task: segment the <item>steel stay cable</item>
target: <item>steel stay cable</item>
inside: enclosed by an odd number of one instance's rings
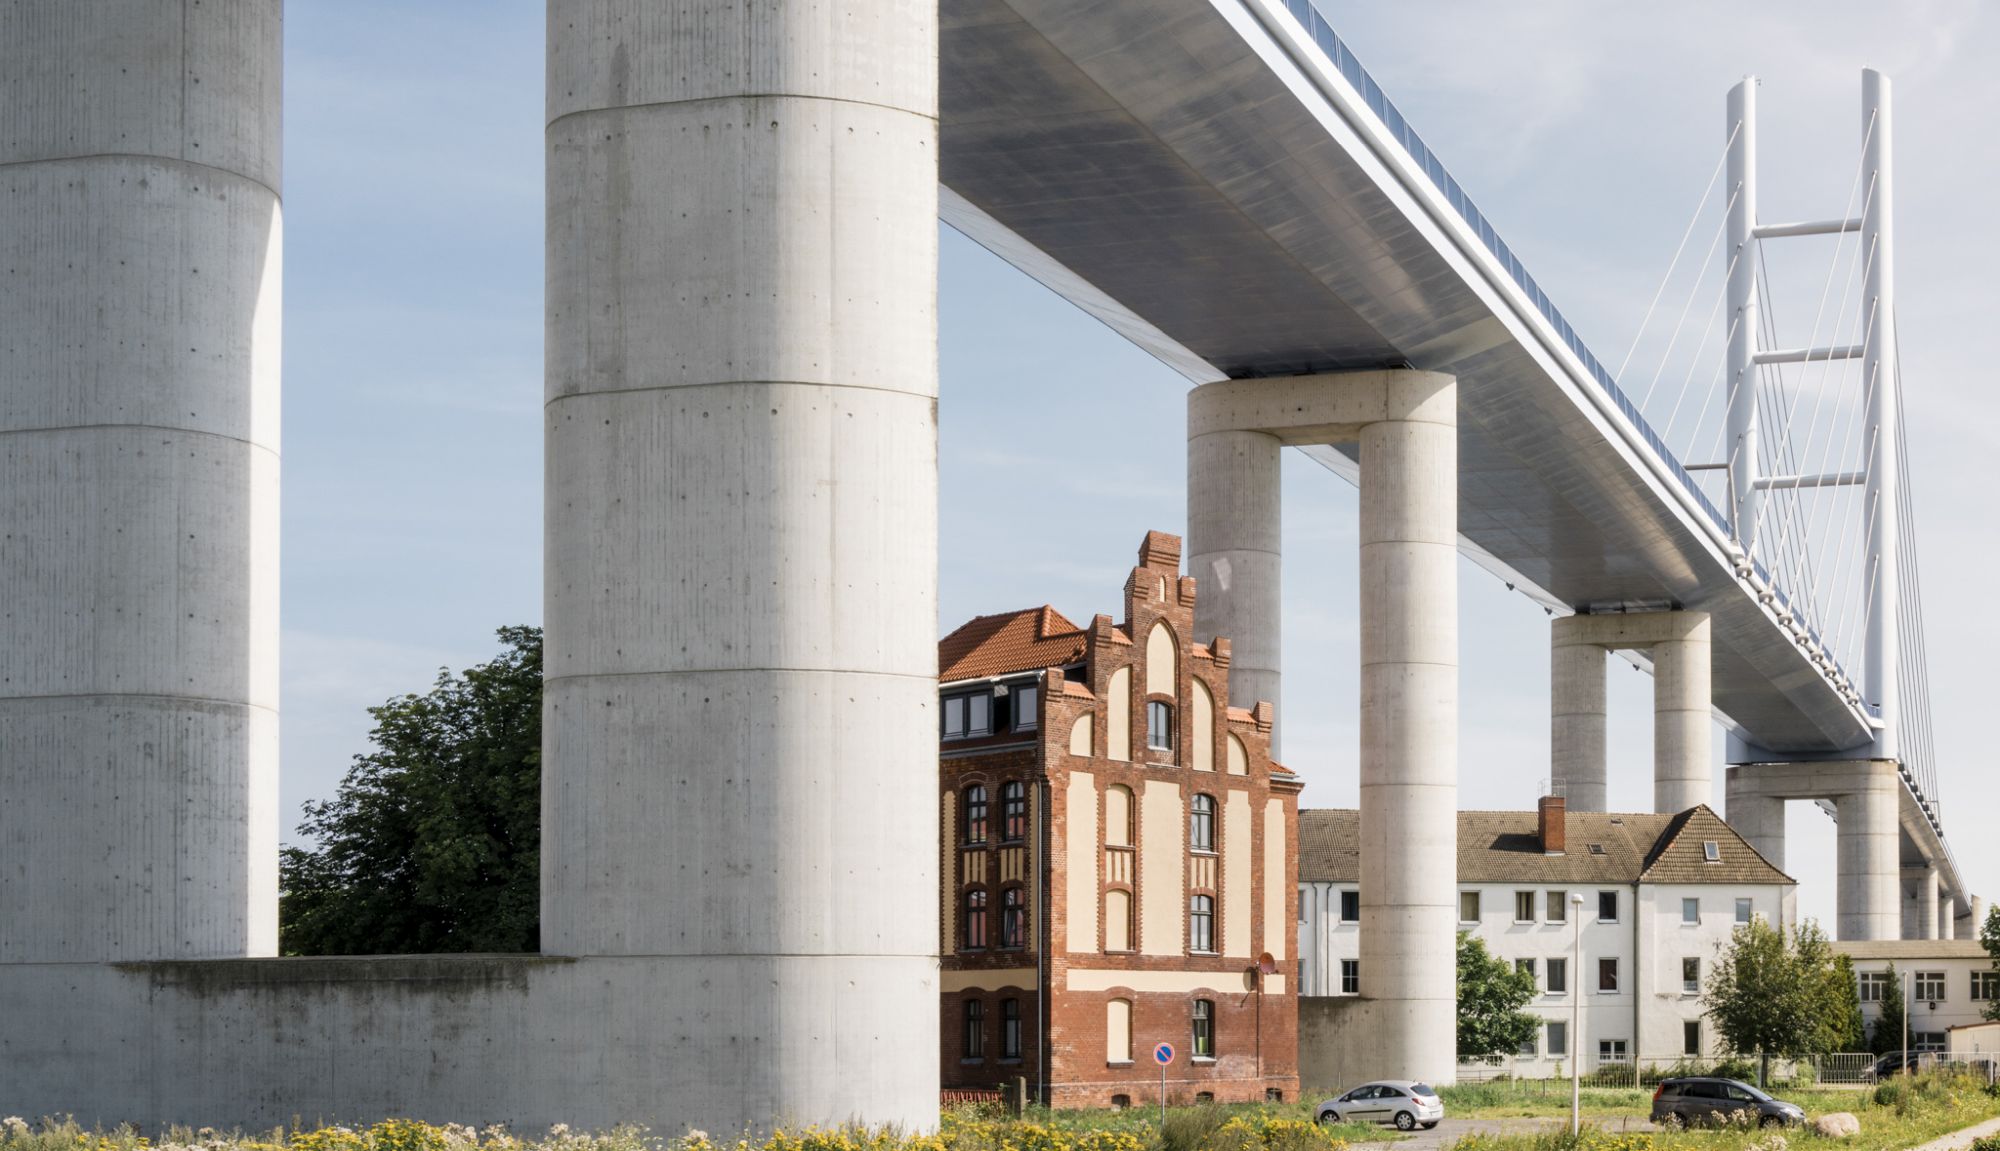
[[[1740,119],[1732,129],[1714,169],[1666,272],[1627,352],[1613,378],[1622,384],[1624,373],[1645,333],[1652,315],[1695,228],[1717,181],[1726,167],[1728,153],[1743,125]]]

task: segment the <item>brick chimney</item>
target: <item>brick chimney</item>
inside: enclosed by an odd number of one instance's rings
[[[1565,825],[1566,801],[1562,796],[1543,796],[1539,802],[1539,836],[1546,855],[1563,855],[1566,850],[1566,829]]]

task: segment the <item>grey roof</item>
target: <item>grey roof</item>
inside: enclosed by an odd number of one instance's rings
[[[1458,812],[1458,883],[1560,883],[1585,885],[1664,883],[1790,884],[1794,881],[1763,858],[1707,806],[1699,806],[1677,814],[1568,812],[1565,817],[1566,853],[1552,856],[1542,850],[1537,812]],[[1349,809],[1304,809],[1299,814],[1299,879],[1303,882],[1357,883],[1359,812]],[[1720,861],[1707,862],[1703,843],[1717,842]]]

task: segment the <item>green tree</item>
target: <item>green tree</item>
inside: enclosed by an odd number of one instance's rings
[[[1836,1028],[1838,1035],[1831,1050],[1845,1052],[1859,1052],[1867,1049],[1868,1037],[1859,997],[1858,979],[1851,957],[1843,952],[1834,956],[1835,975],[1841,987],[1841,999]]]
[[[1869,1050],[1878,1055],[1902,1050],[1905,1042],[1905,1025],[1906,1003],[1902,987],[1902,979],[1892,963],[1886,969],[1887,983],[1870,1037]]]
[[[1980,931],[1979,940],[1991,958],[1991,966],[1995,973],[2000,973],[2000,905],[1996,905],[1988,913]],[[1989,999],[1982,1013],[1984,1018],[1991,1020],[2000,1020],[2000,998]]]
[[[1461,1060],[1511,1054],[1533,1038],[1540,1021],[1523,1010],[1537,993],[1535,976],[1489,954],[1483,942],[1462,931],[1457,942],[1457,1052]]]
[[[280,862],[280,949],[289,955],[467,952],[532,952],[538,949],[542,636],[539,628],[510,626],[497,632],[506,649],[493,660],[456,676],[442,669],[428,694],[401,696],[371,709],[373,750],[357,756],[332,799],[306,803],[299,832],[318,846],[283,849]]]
[[[1830,945],[1815,922],[1808,920],[1792,933],[1758,920],[1735,929],[1730,944],[1714,965],[1702,995],[1703,1007],[1726,1047],[1733,1054],[1759,1057],[1759,1081],[1766,1081],[1769,1059],[1774,1055],[1791,1057],[1840,1050],[1851,1021],[1846,1012],[1849,992]]]

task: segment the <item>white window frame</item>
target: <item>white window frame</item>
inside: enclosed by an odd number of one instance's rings
[[[1681,923],[1683,927],[1699,927],[1701,918],[1700,897],[1683,897],[1681,901]]]
[[[1701,978],[1700,966],[1702,961],[1699,956],[1682,957],[1682,994],[1698,994],[1700,990]],[[1691,981],[1688,977],[1688,966],[1691,962],[1694,966],[1694,976]]]
[[[1735,917],[1734,921],[1736,925],[1750,925],[1754,919],[1754,900],[1749,897],[1738,897],[1735,901]]]
[[[1940,971],[1920,971],[1913,974],[1911,1002],[1940,1003],[1947,1002],[1947,973]],[[1925,994],[1926,990],[1936,990],[1936,995]]]
[[[1536,892],[1529,890],[1517,890],[1514,894],[1515,901],[1514,922],[1518,924],[1533,924],[1537,922],[1536,913]],[[1527,912],[1524,917],[1522,913],[1524,906]]]
[[[1598,895],[1598,913],[1597,922],[1601,924],[1615,924],[1620,922],[1620,914],[1622,910],[1620,894],[1617,890],[1599,890]],[[1608,918],[1604,916],[1604,901],[1607,896],[1611,898],[1613,914]]]
[[[1476,924],[1480,922],[1483,911],[1483,902],[1480,891],[1474,890],[1461,890],[1459,894],[1458,923],[1463,924]],[[1474,915],[1470,918],[1466,918],[1466,909],[1468,896],[1471,900]]]
[[[1544,1049],[1549,1058],[1566,1058],[1568,1054],[1568,1021],[1547,1021],[1544,1031]]]
[[[1358,995],[1358,975],[1359,959],[1342,959],[1340,963],[1340,995]]]
[[[1622,964],[1619,956],[1599,956],[1598,961],[1598,968],[1596,992],[1600,994],[1611,995],[1620,994],[1622,985]],[[1605,963],[1611,964],[1611,976],[1612,986],[1608,988],[1604,986]]]
[[[1545,992],[1550,995],[1569,995],[1568,957],[1550,957],[1545,968]],[[1562,971],[1561,986],[1557,986],[1556,971]]]

